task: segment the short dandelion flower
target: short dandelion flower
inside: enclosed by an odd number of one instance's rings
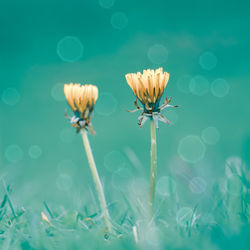
[[[91,116],[94,109],[94,106],[98,97],[98,89],[96,86],[92,85],[87,85],[75,84],[71,83],[69,84],[65,84],[64,87],[64,91],[67,101],[71,108],[74,113],[74,117],[68,117],[67,114],[65,115],[70,121],[72,125],[72,126],[77,128],[77,132],[79,132],[81,128],[88,128],[93,135],[94,131],[91,122]]]
[[[129,112],[134,112],[138,110],[143,110],[142,114],[138,118],[138,124],[142,127],[148,118],[152,118],[155,123],[158,129],[158,120],[168,124],[171,122],[161,114],[162,110],[168,107],[178,107],[176,106],[169,105],[172,98],[170,97],[169,99],[165,98],[164,104],[160,106],[160,101],[163,94],[164,90],[167,85],[169,78],[169,73],[163,71],[162,67],[155,70],[147,69],[149,70],[144,70],[142,75],[140,72],[136,73],[130,73],[125,76],[128,84],[136,97],[135,105],[137,109]],[[138,98],[144,108],[139,107],[137,103]]]
[[[71,108],[74,113],[74,116],[70,118],[66,113],[65,115],[67,119],[69,119],[73,127],[77,128],[77,132],[80,132],[88,160],[90,169],[92,174],[98,197],[104,220],[105,220],[106,226],[108,232],[112,232],[112,226],[104,194],[104,192],[96,166],[95,162],[89,141],[88,136],[88,129],[93,135],[94,131],[91,122],[91,116],[93,112],[96,101],[98,97],[98,88],[93,85],[85,85],[69,83],[64,85],[64,91],[67,101]]]

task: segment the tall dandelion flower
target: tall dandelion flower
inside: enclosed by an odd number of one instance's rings
[[[78,130],[76,131],[81,133],[83,142],[88,160],[90,168],[93,178],[101,208],[108,231],[111,232],[112,228],[111,222],[105,199],[103,188],[100,180],[96,166],[87,134],[88,130],[94,135],[94,131],[91,122],[91,116],[93,112],[95,104],[97,100],[98,96],[98,88],[93,85],[85,85],[69,83],[64,85],[64,91],[66,99],[74,114],[70,119],[66,113],[66,118],[69,119],[73,127],[74,127]]]
[[[149,213],[152,217],[153,210],[153,206],[155,191],[155,185],[157,162],[157,157],[156,134],[156,128],[158,128],[158,122],[160,121],[168,124],[171,122],[161,114],[162,110],[169,107],[177,107],[169,104],[172,98],[170,97],[169,99],[165,98],[164,103],[160,105],[161,98],[166,87],[169,79],[169,72],[163,72],[163,68],[159,68],[155,70],[147,69],[149,70],[144,70],[142,75],[140,72],[136,73],[130,73],[125,76],[128,84],[132,90],[136,98],[135,102],[136,110],[129,112],[134,112],[140,110],[143,112],[138,118],[138,123],[141,128],[147,120],[150,119],[151,135],[151,175],[150,180],[149,203]],[[138,98],[142,105],[142,107],[140,107],[137,102]]]

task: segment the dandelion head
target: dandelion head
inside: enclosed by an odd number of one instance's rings
[[[168,123],[170,122],[161,114],[161,110],[167,107],[178,107],[169,105],[171,98],[168,99],[166,98],[163,105],[160,107],[160,101],[169,79],[169,72],[163,72],[163,68],[159,68],[155,70],[148,69],[143,71],[143,73],[138,72],[136,73],[130,73],[125,75],[128,84],[132,90],[136,98],[135,105],[137,109],[135,111],[139,110],[143,110],[142,114],[138,119],[138,123],[142,128],[142,126],[148,118],[153,118],[158,128],[158,120],[163,122]],[[137,103],[137,99],[140,101],[143,107],[139,107]]]
[[[81,128],[88,128],[92,133],[94,132],[91,123],[91,116],[93,112],[94,108],[94,106],[98,97],[98,89],[96,86],[88,84],[84,85],[77,83],[74,84],[72,83],[68,84],[64,84],[64,93],[67,101],[69,105],[74,113],[74,117],[69,118],[66,113],[66,118],[70,119],[72,126],[77,128],[78,133],[79,132]]]

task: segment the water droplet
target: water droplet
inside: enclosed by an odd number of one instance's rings
[[[57,47],[57,51],[58,55],[61,59],[62,60],[68,62],[74,62],[78,60],[82,57],[83,53],[83,46],[81,42],[77,37],[71,36],[66,36],[59,41]]]
[[[23,152],[21,148],[20,147],[20,146],[13,144],[14,145],[10,145],[6,148],[5,152],[5,156],[8,161],[12,163],[16,163],[22,160],[23,156]]]
[[[204,142],[205,143],[211,145],[215,144],[219,141],[220,137],[220,133],[216,127],[211,127],[213,126],[209,127],[208,127],[203,130],[202,133],[201,137]]]
[[[192,163],[195,163],[199,161],[204,157],[206,149],[205,145],[203,143],[199,137],[194,135],[189,135],[181,139],[180,143],[179,141],[178,152],[179,156],[185,161]]]
[[[56,101],[65,101],[64,90],[64,84],[62,83],[56,83],[56,85],[55,83],[51,89],[51,94],[52,98]]]
[[[222,97],[226,96],[229,92],[230,88],[230,86],[226,80],[224,79],[217,79],[213,81],[211,85],[211,90],[212,94],[216,97]]]
[[[95,109],[95,110],[98,114],[108,116],[115,112],[117,108],[117,101],[114,96],[110,93],[102,93],[98,99]]]
[[[192,192],[195,193],[200,194],[204,192],[205,192],[207,185],[206,181],[203,178],[199,177],[194,177],[189,183],[189,187]]]
[[[12,106],[13,106],[18,103],[20,99],[20,95],[18,91],[14,88],[9,88],[5,89],[2,95],[2,101],[6,104]]]
[[[120,30],[124,29],[128,24],[128,19],[125,13],[121,12],[118,12],[114,13],[111,17],[111,24],[113,27],[114,28]]]
[[[192,77],[188,75],[184,75],[178,79],[177,84],[178,89],[182,92],[187,94],[190,93],[190,89],[189,89],[191,78]]]
[[[212,70],[217,64],[217,57],[211,52],[207,52],[209,51],[202,53],[200,57],[199,58],[199,63],[202,68],[206,70]]]
[[[176,187],[176,182],[169,176],[162,176],[158,181],[156,186],[156,190],[160,195],[165,196],[169,196],[175,193]]]
[[[72,183],[72,179],[70,175],[65,174],[61,174],[57,177],[56,181],[56,185],[58,189],[62,191],[66,191],[70,189],[71,189],[73,181]]]
[[[155,64],[162,64],[166,62],[168,57],[168,51],[164,45],[158,44],[154,44],[156,45],[151,46],[148,51],[147,55],[150,61]]]
[[[191,223],[192,225],[192,223],[191,219],[192,221],[193,210],[191,208],[187,207],[184,207],[180,209],[177,212],[176,216],[176,220],[179,226],[184,227],[190,226]]]
[[[102,8],[109,9],[110,8],[114,5],[115,1],[116,0],[99,0],[99,4]]]
[[[29,151],[29,153],[28,151],[30,157],[33,159],[37,159],[41,156],[42,152],[42,150],[40,146],[38,145],[32,145],[31,147],[30,145]]]
[[[108,171],[113,172],[119,169],[124,167],[125,165],[126,160],[124,156],[121,152],[117,151],[112,151],[105,155],[104,160],[104,165]]]
[[[190,82],[189,88],[191,93],[195,94],[193,95],[201,96],[205,95],[209,90],[209,82],[204,76],[198,75],[194,77],[193,77]]]

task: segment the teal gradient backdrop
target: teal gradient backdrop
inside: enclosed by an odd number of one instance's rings
[[[133,183],[139,179],[147,194],[149,174],[149,157],[150,143],[148,122],[141,130],[137,124],[138,113],[128,113],[125,109],[134,109],[133,103],[135,99],[124,77],[126,73],[141,71],[148,68],[155,69],[162,66],[171,76],[163,97],[173,97],[172,103],[181,106],[177,109],[169,109],[163,112],[173,124],[169,125],[160,124],[158,135],[158,178],[169,176],[176,184],[176,189],[180,194],[180,204],[193,208],[197,201],[204,200],[204,206],[209,203],[213,183],[224,180],[226,160],[231,157],[244,163],[249,177],[250,151],[250,120],[249,115],[250,75],[249,71],[250,63],[249,4],[244,1],[165,1],[161,0],[147,1],[98,0],[47,1],[10,1],[0,2],[0,111],[1,115],[0,132],[0,175],[15,187],[14,197],[15,203],[41,210],[43,200],[74,209],[92,197],[93,184],[81,140],[64,116],[65,108],[70,115],[71,111],[64,98],[63,84],[71,82],[95,84],[99,89],[99,97],[92,121],[96,132],[96,136],[89,136],[98,169],[106,190],[108,202],[119,202],[120,194],[127,191]],[[165,186],[162,178],[157,190],[159,196]],[[192,190],[193,178],[199,178],[197,183]],[[197,189],[203,189],[202,194],[197,194]]]

